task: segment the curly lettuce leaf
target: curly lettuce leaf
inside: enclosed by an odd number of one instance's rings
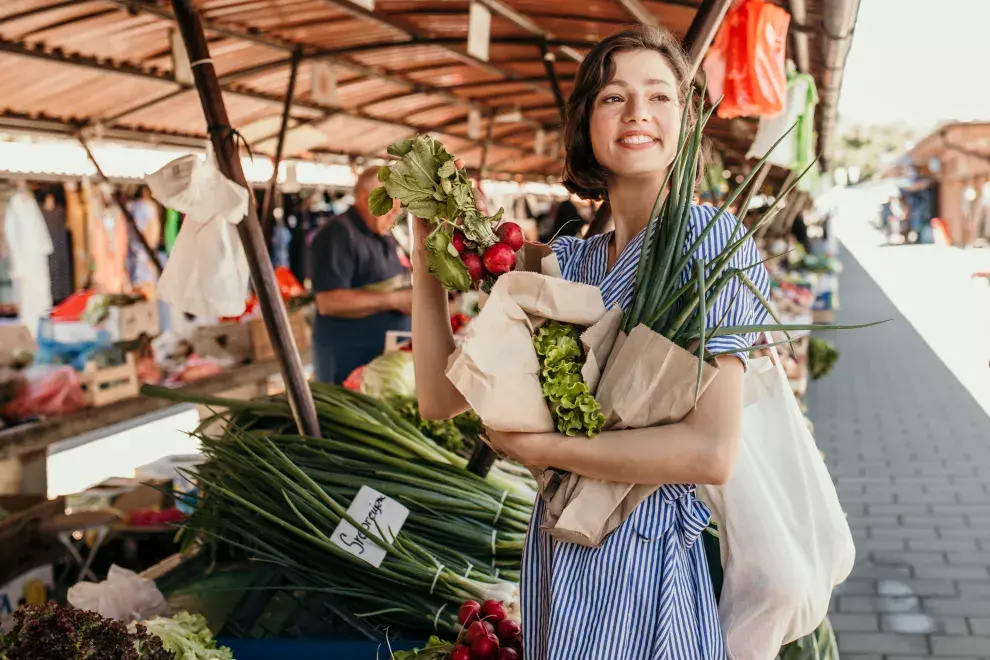
[[[450,290],[469,291],[471,284],[471,277],[466,267],[457,255],[455,249],[452,255],[451,236],[443,230],[436,230],[428,236],[426,243],[429,259],[429,270],[446,289]]]
[[[541,388],[558,431],[570,437],[584,432],[589,438],[599,433],[604,428],[605,420],[599,404],[592,395],[581,374],[584,358],[579,335],[573,326],[555,321],[551,321],[538,328],[532,339],[541,365]]]

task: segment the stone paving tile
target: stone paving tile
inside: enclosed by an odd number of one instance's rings
[[[836,345],[841,355],[830,376],[809,385],[809,413],[857,542],[857,563],[847,584],[837,589],[831,611],[843,660],[990,659],[990,440],[990,419],[852,256],[845,253],[840,281],[841,303],[837,323],[851,323],[891,317],[892,321],[881,328],[822,334]]]

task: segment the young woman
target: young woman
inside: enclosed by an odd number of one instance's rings
[[[495,448],[525,465],[554,467],[598,479],[620,482],[662,484],[598,549],[555,542],[540,530],[544,504],[537,501],[523,559],[522,612],[526,660],[722,660],[724,652],[713,591],[700,535],[711,514],[694,496],[695,483],[721,484],[729,477],[740,438],[745,353],[718,357],[720,373],[684,421],[663,427],[605,432],[593,439],[552,434],[487,434]],[[665,30],[640,26],[605,39],[590,52],[582,64],[569,104],[565,130],[567,187],[586,199],[608,199],[615,230],[584,240],[570,236],[552,244],[565,278],[600,287],[606,306],[631,304],[640,248],[654,200],[675,155],[682,112],[690,112],[686,59],[675,39]],[[443,290],[432,277],[414,278],[413,326],[415,367],[422,416],[444,418],[466,410],[466,402],[446,379],[443,370],[454,347]],[[756,324],[765,319],[757,300],[748,290],[734,282],[712,303],[706,321],[713,328],[725,314],[729,326]],[[737,219],[723,215],[693,257],[709,260],[732,238]],[[694,206],[686,244],[692,244],[717,211],[711,206]],[[707,346],[713,353],[748,348],[756,335],[714,337]],[[734,265],[744,269],[760,261],[752,242],[738,252]],[[758,265],[747,272],[765,295],[769,288],[766,270]],[[418,225],[417,272],[426,272],[426,255],[421,243],[426,227]],[[681,275],[686,283],[693,264]]]

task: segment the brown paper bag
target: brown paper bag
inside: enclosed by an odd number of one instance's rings
[[[584,327],[592,326],[606,315],[599,288],[533,272],[515,271],[499,277],[477,318],[469,325],[465,338],[449,359],[446,375],[488,427],[502,432],[552,432],[555,427],[542,393],[539,377],[539,361],[532,343],[532,333],[547,318]],[[611,345],[607,338],[595,334],[596,345]],[[596,356],[594,379],[598,377],[597,366],[604,363],[606,358]],[[557,262],[552,254],[547,257],[549,266]]]
[[[619,333],[596,393],[607,419],[607,429],[640,428],[678,422],[694,408],[697,383],[698,358],[643,325],[639,325],[627,336]],[[572,474],[557,475],[553,490],[542,490],[548,505],[542,528],[557,540],[596,548],[660,485],[628,484],[601,481]],[[703,365],[701,389],[702,394],[717,374],[717,367],[707,362]]]

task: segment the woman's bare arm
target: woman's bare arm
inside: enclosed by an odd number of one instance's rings
[[[430,227],[427,221],[417,218],[414,222],[412,331],[413,335],[413,355],[420,414],[425,419],[448,419],[468,410],[468,403],[445,375],[448,359],[455,349],[446,292],[436,278],[429,272],[428,257],[424,243]]]
[[[509,434],[489,431],[488,436],[494,448],[527,465],[543,467],[550,466],[592,478],[621,483],[661,484],[682,483],[723,484],[729,479],[741,437],[744,369],[738,358],[722,357],[718,359],[720,372],[699,400],[695,409],[679,423],[657,427],[605,432],[593,438],[569,437],[558,434]]]

